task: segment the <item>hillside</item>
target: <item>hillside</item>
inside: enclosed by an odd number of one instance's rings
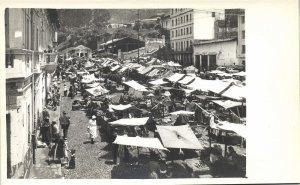
[[[61,51],[69,47],[77,46],[81,44],[93,49],[97,49],[97,37],[101,38],[105,41],[109,40],[113,38],[120,38],[128,36],[133,38],[137,38],[137,31],[132,28],[106,28],[106,25],[112,23],[127,23],[134,22],[137,18],[137,10],[127,10],[123,9],[119,10],[117,9],[107,10],[99,9],[101,10],[78,9],[79,10],[69,9],[61,9],[57,11],[59,16],[61,27],[61,29],[58,34],[58,50]],[[161,37],[162,34],[156,24],[156,23],[149,25],[142,25],[140,30],[140,34],[141,38],[146,37]],[[169,12],[169,10],[163,9],[143,9],[139,11],[140,13],[140,19],[153,18],[157,17],[159,15],[165,14]]]

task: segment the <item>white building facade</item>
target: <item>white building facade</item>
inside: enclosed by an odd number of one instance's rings
[[[236,65],[240,64],[240,61],[238,60],[237,49],[238,48],[237,39],[233,38],[231,39],[216,40],[204,41],[196,42],[194,45],[194,66],[197,68],[201,71],[212,70],[216,69],[216,67],[221,66]]]

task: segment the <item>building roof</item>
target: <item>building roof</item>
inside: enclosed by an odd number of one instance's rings
[[[195,45],[209,44],[214,43],[224,42],[233,41],[237,39],[235,38],[228,38],[226,39],[220,39],[206,40],[199,40],[195,39],[194,44]]]
[[[71,49],[74,50],[82,50],[86,49],[87,50],[91,50],[91,49],[87,47],[82,45],[79,45]]]

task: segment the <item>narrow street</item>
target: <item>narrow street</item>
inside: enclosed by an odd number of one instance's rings
[[[68,145],[69,149],[76,149],[76,169],[62,169],[62,173],[65,174],[65,178],[70,179],[86,178],[87,179],[111,178],[111,171],[114,166],[109,164],[112,158],[111,153],[109,147],[106,142],[101,142],[100,137],[96,138],[95,144],[91,144],[88,138],[87,133],[87,125],[89,120],[86,116],[84,111],[72,111],[72,102],[80,95],[76,95],[72,100],[70,97],[62,97],[61,108],[61,113],[65,110],[70,118],[71,124],[68,133]],[[100,151],[102,156],[99,161],[99,155]],[[69,84],[67,81],[67,87]],[[101,168],[98,167],[101,166]]]

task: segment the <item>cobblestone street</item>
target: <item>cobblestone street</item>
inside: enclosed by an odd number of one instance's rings
[[[91,144],[88,138],[87,133],[87,129],[88,119],[83,111],[71,111],[72,105],[72,101],[76,99],[76,95],[73,100],[69,97],[62,97],[62,103],[61,112],[66,110],[67,115],[71,117],[70,121],[71,121],[70,127],[68,133],[68,145],[69,149],[76,149],[76,169],[63,169],[63,173],[65,173],[65,178],[75,179],[76,178],[111,178],[111,170],[114,165],[109,165],[109,161],[111,161],[111,155],[108,144],[104,142],[100,142],[100,137],[96,138],[95,144]],[[101,150],[101,157],[99,161],[99,154]]]

